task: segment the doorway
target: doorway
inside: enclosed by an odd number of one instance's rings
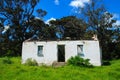
[[[65,45],[59,45],[57,46],[58,50],[58,62],[65,62]]]

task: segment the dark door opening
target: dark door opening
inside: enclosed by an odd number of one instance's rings
[[[58,45],[58,62],[65,62],[65,45]]]

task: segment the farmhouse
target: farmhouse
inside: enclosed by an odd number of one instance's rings
[[[99,45],[99,41],[97,40],[61,40],[59,41],[24,41],[22,47],[22,63],[26,63],[24,62],[29,58],[35,59],[37,62],[41,64],[42,63],[48,65],[52,65],[52,63],[56,61],[59,62],[66,62],[71,56],[75,56],[77,55],[82,57],[86,59],[90,59],[90,63],[96,66],[100,66],[101,64],[101,53]]]

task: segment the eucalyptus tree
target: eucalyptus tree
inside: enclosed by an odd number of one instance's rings
[[[116,21],[113,17],[113,15],[106,10],[104,6],[104,5],[101,0],[91,0],[89,4],[86,5],[86,7],[82,8],[81,11],[82,14],[79,15],[84,15],[85,17],[84,19],[88,25],[88,31],[91,30],[95,35],[96,33],[100,42],[101,47],[103,52],[102,51],[103,55],[103,58],[106,59],[110,59],[111,57],[111,52],[110,52],[112,48],[112,47],[111,43],[112,45],[114,38],[115,40],[114,36],[116,36],[117,30],[113,28],[115,28],[115,26],[113,25]]]
[[[1,44],[3,43],[6,44],[2,46],[6,47],[6,50],[4,50],[4,54],[20,55],[21,53],[21,45],[23,41],[33,36],[35,36],[33,35],[39,31],[34,28],[35,27],[44,27],[42,26],[31,26],[31,22],[34,18],[35,20],[36,15],[32,13],[34,13],[35,12],[36,9],[37,14],[38,14],[40,18],[44,16],[45,14],[46,16],[46,11],[39,9],[37,9],[37,11],[36,8],[35,8],[37,4],[38,4],[40,0],[0,0],[0,20],[3,24],[3,26],[8,26],[9,26],[6,31],[4,31],[0,30],[1,31],[0,34],[2,33],[3,39],[4,39],[2,43]],[[43,24],[43,22],[39,23],[42,24]],[[36,22],[32,22],[33,24]],[[5,28],[7,27],[3,27]]]
[[[66,16],[68,17],[64,17],[60,19],[58,19],[55,21],[51,21],[51,24],[56,27],[56,33],[58,33],[59,37],[61,34],[61,39],[64,39],[68,37],[72,39],[78,40],[79,39],[80,40],[81,38],[82,40],[86,31],[86,24],[83,20],[76,18],[78,17],[72,16]]]

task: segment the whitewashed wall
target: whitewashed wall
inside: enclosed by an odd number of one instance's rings
[[[98,41],[90,40],[82,40],[80,41],[32,41],[26,42],[28,41],[23,42],[22,51],[22,63],[26,63],[24,62],[29,58],[35,59],[38,63],[43,63],[49,65],[51,65],[53,62],[58,60],[57,57],[57,45],[63,44],[64,46],[65,44],[65,61],[66,61],[72,56],[78,55],[77,54],[77,45],[83,45],[83,51],[85,56],[82,58],[86,58],[90,59],[90,63],[96,66],[100,66],[101,64],[101,55],[100,50],[99,43]],[[39,50],[37,50],[39,45],[42,45],[43,47],[43,57],[37,55],[37,51]]]

